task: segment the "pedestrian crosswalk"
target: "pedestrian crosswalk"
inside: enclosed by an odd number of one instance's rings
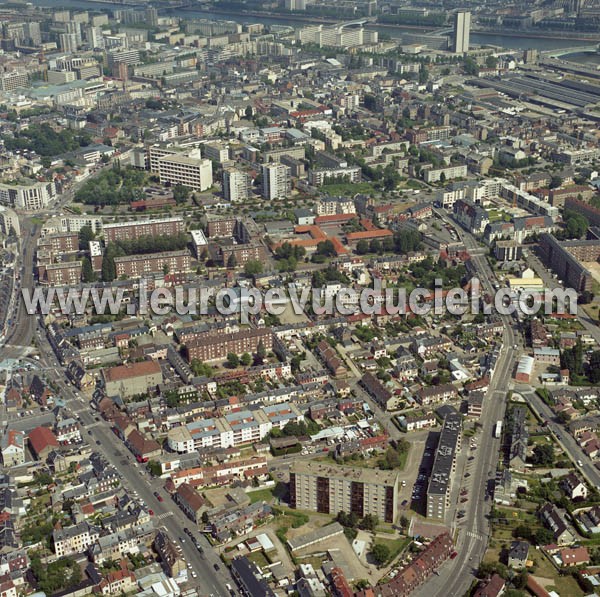
[[[483,534],[472,531],[467,531],[466,534],[469,537],[474,538],[478,540],[484,540],[484,538]]]
[[[174,515],[172,511],[170,511],[165,513],[157,515],[156,517],[158,520],[162,520],[166,518]]]

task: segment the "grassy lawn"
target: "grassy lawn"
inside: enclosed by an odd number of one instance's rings
[[[270,503],[273,498],[273,492],[274,488],[264,488],[266,489],[261,489],[254,491],[248,493],[248,497],[250,498],[251,503],[255,503],[260,501],[264,501]]]
[[[516,509],[503,507],[496,510],[504,517],[504,521],[494,523],[493,530],[493,537],[496,542],[503,543],[514,540],[513,531],[517,526],[524,525],[530,528],[533,532],[542,527],[541,523],[532,512],[518,510]]]
[[[262,551],[256,551],[251,553],[247,556],[249,560],[255,563],[259,568],[263,568],[269,565],[269,563]]]
[[[256,490],[248,493],[251,503],[255,503],[259,501],[264,501],[270,504],[274,499],[282,499],[286,496],[287,489],[286,485],[280,482],[278,482],[275,486]]]
[[[579,597],[585,595],[577,583],[574,578],[569,575],[563,576],[559,576],[553,565],[540,553],[535,553],[535,559],[538,564],[534,576],[545,578],[552,579],[553,585],[546,587],[549,592],[554,588],[559,595],[563,595],[571,597]]]
[[[397,556],[411,543],[411,539],[405,537],[397,539],[383,539],[378,537],[374,539],[376,544],[381,544],[385,545],[389,548],[390,552],[390,556],[387,563],[394,561]]]
[[[371,194],[375,190],[372,184],[368,182],[361,182],[359,183],[341,183],[324,185],[320,187],[322,191],[331,195],[352,196],[357,193]]]

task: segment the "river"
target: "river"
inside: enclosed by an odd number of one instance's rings
[[[552,38],[530,38],[518,35],[484,34],[472,32],[470,38],[472,43],[480,45],[487,44],[518,50],[529,48],[534,48],[540,50],[550,50],[581,46],[590,46],[598,42],[568,39]],[[202,18],[212,20],[233,20],[241,23],[254,22],[260,22],[266,25],[289,25],[296,28],[302,23],[297,20],[288,19],[284,16],[252,17],[245,15],[214,13],[207,11],[183,9],[172,9],[171,14],[183,18]],[[85,0],[31,0],[32,4],[36,6],[56,8],[62,7],[69,8],[101,11],[108,10],[115,10],[120,8],[131,9],[131,7],[120,6],[112,3],[92,2]],[[416,29],[408,29],[400,27],[373,27],[381,33],[395,37],[399,37],[404,33],[410,32],[415,33]],[[600,42],[600,35],[597,41]]]

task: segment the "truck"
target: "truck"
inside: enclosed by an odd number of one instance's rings
[[[501,437],[502,425],[502,421],[500,420],[498,420],[495,425],[494,430],[494,436],[495,438],[499,438]]]

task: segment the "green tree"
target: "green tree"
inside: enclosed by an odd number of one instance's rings
[[[479,72],[479,67],[476,61],[471,57],[467,57],[464,61],[463,66],[465,73],[472,76],[478,76]]]
[[[369,251],[369,242],[363,239],[357,243],[356,248],[356,253],[359,255],[364,255],[368,253]]]
[[[252,363],[252,358],[250,354],[246,352],[242,354],[240,358],[240,362],[243,366],[247,367],[251,365]]]
[[[190,194],[190,190],[188,187],[178,184],[173,188],[173,198],[177,204],[181,204],[185,203],[188,199]]]
[[[536,532],[534,537],[536,544],[541,545],[547,545],[554,542],[554,537],[553,532],[544,527],[543,528],[539,528]]]
[[[193,374],[200,377],[210,377],[213,375],[213,371],[212,367],[208,365],[197,359],[193,359],[190,364]]]
[[[498,62],[497,58],[493,56],[488,56],[486,59],[486,67],[490,69],[494,69],[497,68]]]
[[[332,241],[328,239],[329,240],[322,241],[317,244],[316,254],[326,257],[333,257],[336,253],[334,245]]]
[[[262,339],[258,342],[257,348],[257,352],[256,354],[258,359],[260,363],[262,363],[266,357],[267,352],[264,344]]]
[[[262,273],[263,269],[262,261],[252,259],[247,262],[244,267],[244,273],[249,276],[253,276]]]
[[[390,550],[388,546],[384,544],[380,543],[376,543],[371,550],[371,554],[373,558],[378,565],[382,565],[386,563],[389,559],[390,555]]]
[[[589,364],[589,372],[588,376],[591,383],[596,384],[600,383],[600,350],[596,350],[590,355]]]
[[[239,358],[238,357],[235,353],[228,353],[227,356],[227,361],[226,363],[229,368],[235,368],[239,366],[240,362]]]
[[[88,250],[89,246],[89,242],[95,239],[95,234],[91,226],[85,224],[80,230],[78,234],[79,244],[79,250]]]
[[[93,271],[91,262],[89,258],[85,256],[82,261],[82,277],[84,282],[89,283],[95,282],[97,277],[94,271]]]
[[[116,277],[116,269],[114,261],[115,257],[124,256],[125,254],[121,247],[115,243],[110,243],[107,247],[104,254],[102,264],[102,280],[106,282],[112,282]]]
[[[553,444],[539,444],[534,447],[532,457],[532,462],[537,465],[542,466],[549,466],[553,464],[554,460],[554,448]]]
[[[234,269],[237,265],[237,260],[234,253],[232,252],[229,256],[227,260],[226,267],[229,269]]]
[[[159,477],[162,473],[162,469],[160,463],[154,460],[150,460],[147,464],[146,467],[149,473],[154,477]]]
[[[563,182],[561,177],[557,175],[552,175],[551,178],[549,186],[550,190],[551,189],[559,188],[561,186]]]
[[[370,514],[365,515],[360,523],[360,527],[365,530],[372,532],[374,532],[379,524],[379,520],[377,516]]]

